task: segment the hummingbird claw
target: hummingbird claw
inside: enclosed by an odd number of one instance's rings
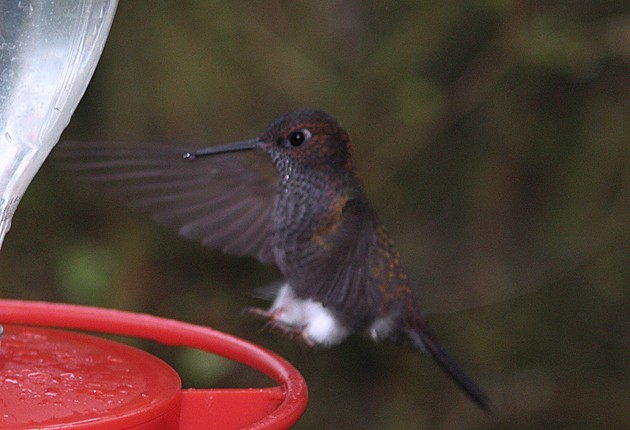
[[[303,328],[294,327],[279,321],[275,320],[270,320],[268,324],[269,328],[280,333],[281,334],[286,336],[290,339],[301,343],[310,348],[313,348],[317,346],[309,337],[305,335]]]
[[[256,319],[264,322],[259,331],[261,332],[267,329],[267,328],[271,328],[273,323],[276,318],[273,314],[273,312],[260,308],[251,306],[243,309],[242,314],[252,317]]]
[[[250,306],[243,309],[243,314],[249,316],[253,317],[259,320],[272,320],[277,319],[276,311],[274,312],[260,308]]]
[[[313,348],[317,345],[309,337],[305,336],[304,328],[290,325],[280,320],[279,318],[283,311],[282,309],[277,309],[273,311],[263,309],[255,307],[248,307],[243,310],[243,313],[265,322],[265,324],[261,327],[261,331],[267,329],[279,332],[279,333],[288,337],[292,340],[298,341],[310,348]]]

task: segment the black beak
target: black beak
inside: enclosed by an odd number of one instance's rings
[[[199,157],[219,154],[257,149],[262,148],[263,141],[259,138],[242,141],[200,149],[194,152],[187,152],[182,156],[188,160],[193,160]]]

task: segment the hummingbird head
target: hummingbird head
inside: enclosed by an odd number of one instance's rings
[[[201,149],[193,153],[186,153],[184,157],[191,160],[198,157],[223,153],[259,149],[265,150],[270,156],[279,172],[298,169],[315,169],[333,172],[338,171],[353,171],[354,167],[352,159],[351,141],[349,136],[339,122],[327,113],[316,110],[305,109],[286,113],[272,122],[261,136],[253,139]]]
[[[354,168],[352,158],[351,140],[348,134],[336,119],[324,112],[316,110],[300,110],[290,112],[280,117],[271,123],[260,138],[263,143],[263,147],[270,155],[279,171],[283,171],[287,167],[292,168],[313,169],[333,171],[337,170],[350,171]]]

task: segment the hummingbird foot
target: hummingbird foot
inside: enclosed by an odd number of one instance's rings
[[[250,306],[243,309],[243,314],[250,316],[259,320],[268,321],[275,319],[277,317],[273,314],[277,314],[275,311],[267,310],[256,307]]]
[[[266,321],[261,330],[263,330],[268,328],[288,337],[292,340],[298,341],[310,348],[316,347],[317,343],[315,342],[306,335],[304,327],[291,325],[286,323],[281,320],[281,316],[284,312],[283,309],[266,310],[261,308],[253,307],[248,307],[244,309],[243,313],[259,320]]]
[[[246,309],[246,313],[263,320],[267,320],[269,326],[276,329],[295,339],[302,339],[306,345],[328,347],[341,343],[352,331],[340,320],[334,311],[325,307],[322,303],[309,298],[298,298],[288,282],[280,288],[271,307],[267,310],[252,308]]]

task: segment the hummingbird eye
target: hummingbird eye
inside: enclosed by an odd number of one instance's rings
[[[311,137],[311,133],[307,130],[306,129],[302,129],[302,130],[295,131],[290,134],[288,138],[288,141],[292,147],[297,147],[301,145]]]

